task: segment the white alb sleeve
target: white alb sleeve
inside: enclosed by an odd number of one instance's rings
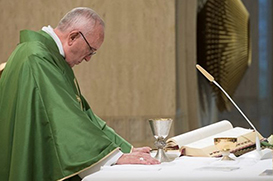
[[[123,155],[123,151],[122,153],[121,151],[117,149],[116,151],[115,151],[110,155],[105,158],[104,158],[99,162],[95,164],[86,170],[83,171],[78,174],[81,178],[83,178],[89,175],[98,171],[99,171],[102,166],[110,166],[116,164],[117,160]]]

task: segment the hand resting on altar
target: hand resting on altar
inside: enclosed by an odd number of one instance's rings
[[[149,165],[160,164],[160,162],[152,157],[151,158],[150,152],[151,148],[147,147],[141,147],[139,148],[133,148],[132,153],[124,154],[119,158],[116,164],[142,164]]]

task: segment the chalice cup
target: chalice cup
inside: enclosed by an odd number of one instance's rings
[[[237,140],[237,138],[227,137],[220,137],[218,138],[214,138],[214,143],[217,148],[218,149],[219,149],[222,154],[222,156],[223,156],[221,160],[226,160],[224,161],[228,160],[233,161],[235,160],[229,157],[231,150],[234,150],[232,149],[236,148]]]
[[[156,140],[155,143],[156,148],[157,146],[157,152],[154,158],[160,161],[161,162],[169,162],[170,160],[166,155],[164,149],[164,148],[166,145],[166,143],[165,138],[168,136],[172,122],[172,119],[168,118],[161,118],[159,119],[150,119],[149,122],[152,132],[152,133]]]

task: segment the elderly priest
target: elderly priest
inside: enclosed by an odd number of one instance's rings
[[[73,72],[72,67],[80,63],[84,60],[88,62],[100,47],[104,39],[104,21],[90,8],[75,8],[66,14],[55,29],[48,26],[37,32],[26,30],[20,32],[20,42],[15,50],[11,55],[1,76],[0,83],[0,180],[7,181],[23,181],[79,180],[86,175],[99,169],[101,165],[124,164],[156,164],[160,163],[149,155],[149,147],[135,148],[112,130],[97,116],[92,111],[81,93]]]

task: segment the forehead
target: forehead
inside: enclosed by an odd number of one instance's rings
[[[104,27],[100,25],[98,26],[96,26],[93,28],[92,29],[88,34],[87,32],[87,37],[86,37],[91,46],[94,46],[94,48],[98,49],[95,47],[97,43],[100,46],[104,40]]]

